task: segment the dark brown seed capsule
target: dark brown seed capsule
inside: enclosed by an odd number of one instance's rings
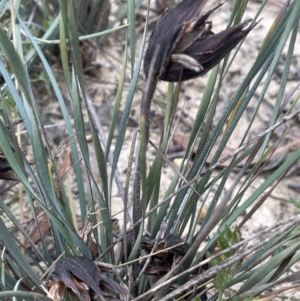
[[[153,76],[162,80],[174,82],[186,80],[197,77],[206,72],[221,61],[250,31],[256,24],[246,27],[252,20],[248,20],[238,25],[229,28],[215,35],[212,30],[212,23],[208,21],[209,15],[223,4],[220,4],[203,15],[200,15],[206,0],[184,0],[174,8],[169,10],[164,14],[161,17],[152,33],[144,60],[144,70],[147,77],[151,67]]]

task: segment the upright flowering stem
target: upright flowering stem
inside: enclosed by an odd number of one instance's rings
[[[223,4],[220,4],[201,16],[201,12],[207,0],[183,0],[175,7],[163,13],[152,33],[144,59],[144,70],[146,77],[146,82],[142,97],[141,108],[140,131],[140,147],[138,163],[134,184],[133,209],[133,220],[135,224],[139,220],[146,209],[148,194],[146,182],[147,174],[146,151],[149,138],[150,124],[149,120],[151,104],[158,80],[163,80],[171,82],[178,82],[197,77],[207,72],[217,64],[249,33],[256,23],[248,26],[251,20],[247,20],[244,22],[229,28],[217,34],[212,31],[212,23],[208,21],[209,15]],[[142,181],[142,202],[143,208],[141,208],[140,193],[140,187]],[[134,237],[136,238],[139,231],[139,226],[134,231]]]
[[[145,212],[145,208],[141,208],[141,202],[140,185],[142,182],[142,189],[144,200],[146,199],[147,195],[146,174],[147,170],[146,153],[147,145],[149,140],[150,128],[150,110],[151,104],[157,84],[158,78],[154,76],[150,76],[152,77],[147,77],[145,85],[142,96],[141,108],[140,125],[140,145],[138,163],[136,170],[134,182],[133,203],[133,221],[134,223],[138,222],[141,218],[143,213]],[[138,235],[140,227],[139,226],[134,228],[133,232],[134,234],[134,238],[136,239]],[[143,227],[143,220],[142,225]]]

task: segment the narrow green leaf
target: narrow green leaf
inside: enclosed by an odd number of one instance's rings
[[[5,225],[2,220],[1,218],[0,220],[0,239],[9,251],[9,252],[11,256],[20,267],[24,273],[26,275],[27,275],[36,287],[40,288],[41,282],[38,277],[32,269],[29,263],[25,260],[24,261],[24,257],[16,243],[15,240],[7,229]]]

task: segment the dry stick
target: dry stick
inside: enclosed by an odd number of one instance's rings
[[[180,188],[170,196],[158,205],[160,206],[167,200],[168,200],[175,195],[182,189],[186,188],[188,186],[192,185],[194,182],[202,177],[208,172],[212,171],[216,169],[226,162],[239,153],[243,151],[253,144],[257,142],[269,133],[273,131],[278,127],[300,114],[300,109],[293,112],[286,116],[280,121],[274,125],[253,138],[248,142],[242,145],[238,148],[225,157],[221,159],[215,164],[209,167],[209,168],[202,172],[196,177],[193,180],[189,181],[186,180],[184,181],[186,184]],[[150,144],[157,150],[153,143]],[[163,155],[163,159],[168,163],[168,162]]]
[[[180,243],[179,243],[170,247],[148,254],[142,256],[129,262],[124,263],[117,265],[117,268],[121,268],[125,266],[130,265],[135,262],[139,262],[140,261],[148,258],[151,257],[161,254],[178,247],[183,245],[186,242],[182,242]],[[229,251],[227,250],[226,250],[227,252]]]
[[[292,164],[290,167],[286,169],[284,173],[278,178],[277,183],[274,184],[268,191],[253,207],[244,217],[242,221],[240,222],[239,227],[240,228],[249,220],[251,216],[253,216],[255,212],[257,212],[259,208],[266,200],[271,194],[273,191],[286,175],[290,170],[293,166]]]
[[[284,117],[283,119],[267,129],[255,137],[249,140],[249,142],[244,144],[231,153],[227,156],[220,160],[215,164],[211,166],[205,171],[200,174],[200,175],[204,175],[206,173],[215,169],[231,158],[251,145],[255,143],[261,138],[273,131],[278,127],[288,121],[300,114],[300,109],[299,109]]]
[[[293,220],[300,217],[300,215],[289,218],[278,223],[273,226],[260,231],[256,233],[250,237],[241,241],[230,247],[216,254],[205,260],[204,260],[188,269],[177,275],[169,279],[157,286],[155,286],[155,292],[166,285],[170,284],[179,278],[185,275],[189,275],[195,272],[199,268],[224,254],[240,248],[240,247],[244,245],[248,242],[266,234],[269,235],[270,231],[277,228],[281,228],[283,225],[287,225],[289,223],[293,223]],[[272,248],[263,257],[253,263],[251,266],[252,267],[258,264],[265,259],[271,254]],[[274,248],[277,248],[287,242],[283,241],[275,246]],[[235,276],[238,277],[248,271],[246,269],[245,271],[239,273]],[[177,246],[176,245],[169,248],[165,249],[165,251],[173,248]],[[150,256],[149,254],[148,256],[142,257],[139,259],[144,259]],[[156,252],[152,254],[154,256],[160,252]],[[121,267],[127,264],[123,264],[118,266]],[[289,239],[298,238],[296,236]],[[256,247],[259,248],[260,246]],[[131,263],[126,263],[129,264]]]
[[[263,254],[259,256],[256,260],[245,269],[241,272],[240,272],[235,275],[235,278],[237,278],[241,276],[251,270],[255,267],[258,266],[263,263],[266,259],[274,254],[274,252],[280,248],[287,243],[299,238],[299,235],[295,235],[288,239],[276,244]]]
[[[270,289],[276,285],[278,285],[287,282],[291,282],[294,278],[294,280],[298,280],[297,275],[299,278],[300,271],[296,273],[288,276],[282,279],[280,279],[276,281],[261,285],[262,286],[255,287],[244,293],[239,296],[238,295],[238,300],[242,301],[243,300],[250,296],[256,296]],[[296,287],[299,287],[299,283],[294,283],[296,284],[293,284],[288,287],[284,287],[265,296],[264,295],[262,300],[272,300],[270,299],[264,299],[269,296],[271,297],[275,297],[275,295],[278,291],[278,293],[286,291]]]
[[[253,252],[257,249],[263,246],[279,235],[292,228],[299,225],[300,220],[298,217],[293,224],[288,225],[276,233],[271,236],[264,239],[251,248],[241,253],[236,256],[231,257],[226,260],[220,265],[219,265],[214,269],[210,270],[206,272],[201,275],[200,279],[193,279],[178,289],[169,294],[165,297],[160,300],[161,301],[173,300],[174,297],[179,295],[184,291],[194,286],[204,282],[211,278],[216,276],[218,272],[242,260]],[[240,299],[244,301],[244,298]]]
[[[300,113],[300,109],[299,109],[284,117],[282,121],[279,122],[274,125],[250,140],[248,143],[244,144],[224,158],[220,160],[215,164],[199,174],[199,176],[195,177],[192,181],[188,181],[176,191],[160,202],[148,212],[144,216],[147,217],[154,211],[164,204],[166,202],[176,195],[181,191],[187,187],[191,185],[202,177],[208,172],[212,171],[217,168],[240,152],[244,151],[246,148],[255,143],[260,139],[266,135],[271,132],[284,123],[290,120]],[[133,229],[139,224],[141,223],[141,219],[140,219],[135,222],[134,223],[132,227],[127,231],[129,231]],[[113,245],[109,247],[103,252],[102,256],[111,249],[114,245],[113,243]],[[122,235],[116,242],[116,243],[122,240]]]
[[[156,287],[160,284],[163,283],[170,277],[179,270],[182,266],[192,255],[196,253],[197,250],[199,245],[200,245],[215,226],[216,222],[220,219],[219,218],[223,213],[228,201],[226,197],[217,208],[203,229],[196,237],[194,242],[188,251],[177,266],[167,274],[161,279],[160,279],[154,287]],[[147,297],[143,296],[145,297],[144,301],[148,300],[148,295]],[[263,136],[259,135],[257,136],[260,138]]]
[[[203,273],[198,277],[192,279],[183,285],[179,288],[173,291],[163,298],[160,299],[160,301],[165,301],[170,300],[193,286],[198,285],[216,276],[218,272],[230,266],[246,257],[256,250],[260,248],[270,241],[291,228],[297,226],[300,222],[300,215],[287,220],[291,221],[285,224],[279,223],[283,226],[277,232],[266,238],[261,240],[256,244],[252,247],[238,254],[227,259],[222,263],[211,269]],[[160,289],[161,289],[173,279],[167,280],[170,272],[160,279],[155,286],[142,295],[132,301],[146,301],[150,298]],[[174,276],[173,282],[175,278]]]
[[[203,228],[201,232],[198,233],[193,243],[186,254],[185,255],[180,262],[180,263],[174,270],[175,273],[180,268],[191,256],[195,255],[200,245],[206,238],[219,221],[221,216],[222,216],[227,205],[228,201],[229,200],[225,197],[220,204],[215,210],[211,216],[211,217],[207,222]]]
[[[227,199],[227,203],[228,202],[234,190],[237,186],[240,180],[243,176],[252,162],[261,146],[263,142],[263,141],[262,137],[261,140],[256,145],[254,149],[246,161],[246,162],[239,172],[230,188],[229,189],[225,194],[224,199]]]

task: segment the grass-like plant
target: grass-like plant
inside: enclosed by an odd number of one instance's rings
[[[273,169],[259,187],[250,190],[252,184],[262,170],[267,158],[277,150],[279,144],[295,124],[290,125],[278,140],[271,139],[271,133],[279,126],[297,117],[296,104],[300,95],[296,89],[290,94],[286,89],[288,78],[297,38],[300,12],[300,1],[295,1],[281,8],[252,63],[252,67],[231,97],[226,108],[214,125],[214,121],[219,93],[242,42],[218,64],[207,65],[191,60],[186,64],[186,56],[173,56],[171,65],[165,65],[169,52],[158,57],[159,51],[154,50],[146,68],[147,75],[160,64],[162,68],[155,78],[175,82],[169,83],[166,100],[164,123],[159,142],[148,139],[147,111],[142,110],[140,126],[141,135],[137,137],[138,153],[132,147],[126,178],[122,178],[117,170],[131,108],[136,91],[146,45],[149,2],[144,32],[139,37],[136,28],[136,16],[146,3],[130,0],[126,4],[111,3],[107,0],[85,1],[44,0],[40,1],[1,1],[0,7],[2,22],[0,29],[0,70],[3,80],[1,87],[0,147],[7,162],[19,180],[20,189],[8,194],[0,201],[1,213],[0,225],[1,259],[0,300],[50,300],[42,288],[51,269],[61,257],[73,258],[77,264],[81,255],[92,268],[91,235],[98,254],[96,263],[102,278],[98,282],[105,295],[89,284],[87,265],[78,265],[85,273],[81,276],[71,268],[52,270],[52,280],[65,284],[65,289],[54,298],[88,300],[92,291],[102,300],[198,300],[223,300],[231,289],[231,300],[253,300],[260,296],[271,297],[298,286],[293,282],[299,275],[286,273],[300,258],[297,227],[300,223],[300,215],[295,215],[269,228],[266,220],[265,228],[244,240],[242,234],[245,226],[300,157],[300,149],[293,151]],[[82,62],[80,40],[95,39],[105,52],[104,34],[113,36],[115,31],[124,38],[124,58],[109,129],[105,132],[87,89]],[[33,91],[36,65],[43,67],[48,85],[53,92],[61,110],[68,139],[60,145],[69,145],[74,176],[68,181],[75,181],[79,194],[71,199],[67,180],[69,173],[62,174],[57,162],[57,155],[61,149],[55,149],[48,141],[43,128],[43,118],[37,108]],[[207,66],[209,74],[181,166],[175,169],[166,154],[176,121],[175,114],[180,95],[182,65],[188,69],[186,80]],[[265,96],[285,46],[287,53],[279,89],[268,127],[257,136],[247,141],[247,137]],[[259,95],[254,113],[238,149],[225,159],[230,162],[224,169],[222,154],[250,101],[259,90]],[[124,202],[124,221],[131,212],[130,178],[135,178],[133,203],[134,221],[124,225],[124,232],[115,239],[111,213],[114,205],[113,182],[117,183],[119,193]],[[58,50],[65,82],[72,105],[69,113],[58,78],[51,68],[50,54]],[[241,23],[249,1],[234,0],[227,27]],[[39,233],[42,248],[37,248],[24,223],[23,209],[24,203],[31,209],[27,213]],[[164,192],[161,183],[169,180],[163,178],[162,168],[164,162],[173,167],[174,176]],[[229,177],[240,162],[245,162],[228,190]],[[34,159],[29,163],[20,145],[25,140]],[[117,263],[114,243],[122,241],[122,261]],[[41,216],[45,216],[51,228],[51,234],[43,235]],[[96,158],[91,156],[85,128],[87,122]],[[18,118],[22,119],[26,133],[20,133],[14,122]],[[153,162],[147,161],[147,151],[150,147],[157,152]],[[197,223],[203,206],[208,210],[198,230]],[[65,272],[69,270],[79,290],[70,284]],[[265,0],[253,20],[253,24],[259,20],[261,12],[266,4]],[[49,236],[55,251],[55,260],[49,250]],[[208,167],[203,168],[213,148],[214,153]],[[102,277],[105,269],[111,273],[111,279]],[[95,166],[100,176],[100,183],[94,175]],[[288,101],[293,103],[289,109],[283,111]],[[146,79],[144,93],[150,87]],[[122,116],[117,126],[121,106]],[[191,55],[186,48],[182,53]],[[130,69],[130,79],[125,73]],[[111,19],[107,18],[112,7]],[[109,284],[109,290],[102,287]],[[214,197],[208,199],[208,193]]]

